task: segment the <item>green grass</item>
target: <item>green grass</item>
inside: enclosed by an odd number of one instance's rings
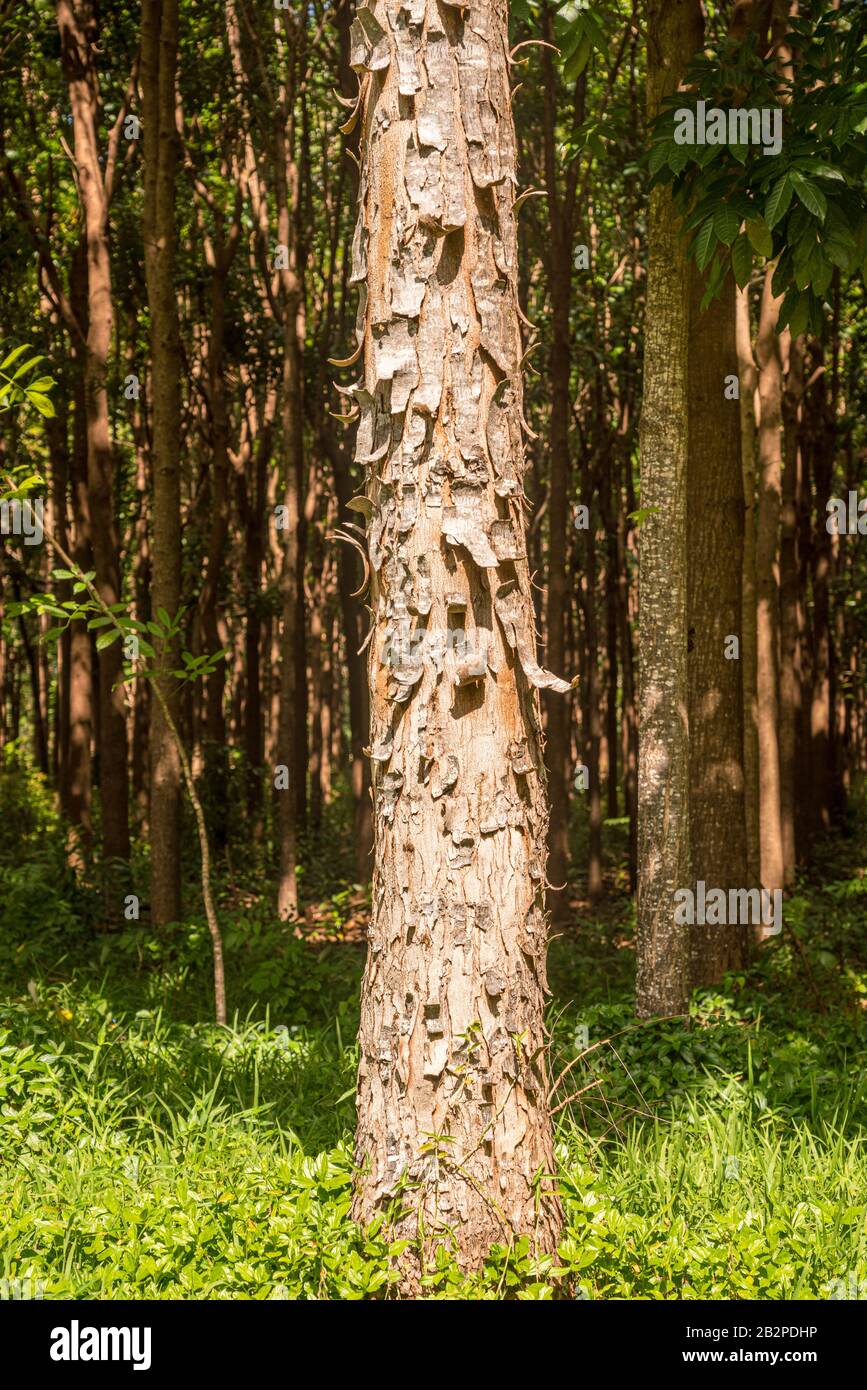
[[[101,931],[96,896],[72,885],[63,868],[61,831],[35,777],[13,767],[0,778],[0,886],[0,1278],[41,1279],[48,1298],[355,1298],[387,1296],[392,1278],[386,1223],[364,1233],[349,1221],[358,982],[364,953],[342,941],[315,950],[281,928],[260,905],[241,909],[223,886],[230,997],[239,1012],[230,1031],[209,1023],[207,939],[199,920],[159,934],[135,922],[118,934]],[[696,998],[691,1026],[635,1023],[631,1013],[632,927],[627,899],[608,899],[602,914],[561,934],[551,950],[553,1077],[572,1064],[555,1093],[558,1163],[567,1224],[558,1264],[532,1261],[524,1244],[493,1251],[483,1274],[464,1278],[444,1248],[425,1280],[429,1297],[549,1298],[562,1269],[578,1295],[593,1298],[823,1298],[867,1284],[867,1160],[862,1139],[867,1107],[867,900],[863,843],[851,834],[833,839],[786,911],[787,930],[755,968]],[[331,911],[338,920],[347,896],[336,892]],[[582,1025],[597,1046],[582,1055]]]

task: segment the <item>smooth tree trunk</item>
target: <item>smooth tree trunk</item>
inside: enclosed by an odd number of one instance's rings
[[[558,147],[557,77],[550,47],[540,52],[544,84],[544,171],[549,232],[551,344],[548,372],[551,396],[549,455],[547,603],[545,617],[546,661],[551,670],[565,670],[565,625],[568,602],[567,565],[570,526],[571,462],[569,435],[572,415],[570,311],[571,307],[573,238],[579,161],[573,156],[561,177],[562,150]],[[569,816],[570,702],[550,690],[545,696],[546,735],[545,752],[550,802],[548,877],[554,890],[549,897],[549,906],[555,920],[568,916],[568,895],[564,890],[569,872]],[[579,80],[569,123],[574,131],[583,121],[584,79]],[[543,31],[548,44],[554,40],[551,6],[543,6]],[[597,865],[591,856],[589,875],[595,883]],[[590,795],[598,797],[598,780]],[[597,884],[592,894],[595,898],[602,884]],[[590,506],[589,495],[582,499]]]
[[[589,461],[585,458],[581,470],[582,494],[591,510],[590,525],[582,533],[582,556],[584,575],[579,587],[579,599],[583,618],[584,660],[582,664],[583,749],[587,767],[588,839],[587,872],[587,896],[591,903],[597,903],[602,893],[602,828],[603,818],[601,788],[600,759],[602,738],[601,687],[599,668],[599,642],[597,612],[597,579],[596,538],[592,507],[593,479]]]
[[[106,155],[100,149],[98,134],[100,103],[95,57],[98,33],[95,9],[92,4],[58,0],[57,15],[63,65],[69,91],[79,191],[84,217],[87,254],[87,325],[84,384],[87,431],[87,477],[94,565],[98,592],[108,607],[119,602],[121,587],[120,560],[113,491],[113,456],[108,397],[108,361],[112,343],[114,317],[108,235],[108,197]],[[103,853],[106,864],[129,859],[128,779],[125,697],[122,684],[123,648],[118,640],[98,652],[99,704],[98,734]]]
[[[554,1250],[562,1218],[554,1189],[544,1028],[547,799],[536,685],[569,689],[536,664],[532,602],[523,513],[522,383],[514,203],[515,151],[509,87],[507,7],[503,0],[468,8],[433,0],[381,0],[359,9],[352,31],[352,63],[361,76],[363,113],[360,207],[351,278],[361,291],[357,330],[365,346],[363,379],[354,392],[360,411],[356,456],[365,468],[373,632],[368,651],[375,820],[375,861],[367,963],[362,986],[354,1216],[367,1223],[409,1183],[395,1232],[424,1245],[451,1244],[462,1266],[478,1268],[490,1246],[526,1232],[537,1251]],[[419,1261],[408,1249],[403,1256],[405,1290],[418,1289]]]
[[[703,278],[693,262],[691,274],[689,402],[688,543],[690,791],[690,835],[693,879],[726,890],[749,887],[745,811],[743,696],[740,663],[744,513],[737,358],[735,334],[735,283],[729,275],[719,296],[702,311]],[[719,984],[726,970],[744,965],[747,930],[731,923],[720,926],[695,924],[691,933],[691,971],[693,985]]]
[[[144,0],[142,30],[142,73],[144,156],[144,236],[146,277],[151,326],[151,372],[153,404],[152,447],[153,507],[152,512],[152,614],[174,617],[180,605],[181,579],[180,476],[181,353],[175,279],[176,247],[176,172],[178,155],[175,119],[175,85],[178,33],[178,0]],[[150,840],[151,852],[151,917],[156,926],[179,919],[181,908],[180,816],[181,760],[160,700],[154,699],[151,708]],[[171,720],[180,729],[181,707],[176,681],[166,674],[159,679]],[[177,664],[177,652],[168,642],[157,650],[158,661],[167,673]]]
[[[740,388],[741,465],[744,503],[744,534],[742,580],[742,611],[740,657],[742,683],[744,726],[744,746],[743,757],[748,879],[751,884],[759,884],[761,871],[759,819],[759,769],[757,680],[756,505],[756,414],[758,375],[752,347],[749,288],[736,289],[736,342]]]
[[[781,500],[782,357],[776,328],[781,300],[772,293],[773,266],[768,267],[763,288],[756,349],[759,372],[759,493],[756,546],[757,627],[757,718],[759,751],[760,829],[761,872],[763,886],[771,890],[783,888],[783,849],[780,794],[779,725],[779,531]]]
[[[639,1016],[683,1014],[689,1003],[689,928],[675,921],[675,893],[690,886],[689,808],[689,739],[687,529],[689,272],[685,243],[669,189],[657,185],[650,195],[643,401],[640,431],[641,508],[647,512],[640,531],[640,585],[637,965],[636,1006]],[[645,9],[648,36],[647,119],[655,118],[665,97],[676,90],[703,31],[698,0],[649,0]]]
[[[833,653],[830,586],[833,572],[832,538],[827,528],[827,504],[831,491],[834,457],[834,427],[833,394],[828,388],[826,376],[830,364],[825,361],[825,371],[812,387],[811,398],[815,421],[812,455],[812,471],[814,490],[813,546],[811,556],[813,672],[809,706],[811,810],[813,835],[821,835],[830,828],[834,793],[834,741],[832,685]]]
[[[800,645],[798,625],[799,588],[798,509],[801,486],[800,413],[804,386],[803,375],[804,340],[802,336],[791,342],[783,401],[784,431],[784,462],[781,501],[780,584],[780,714],[779,739],[781,810],[784,879],[787,887],[793,884],[797,860],[796,814],[798,731],[802,717]]]

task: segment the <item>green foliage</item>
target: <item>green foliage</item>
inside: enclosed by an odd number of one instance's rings
[[[28,350],[29,344],[24,344],[11,349],[0,363],[0,413],[25,404],[32,407],[44,417],[52,417],[55,413],[53,404],[47,393],[55,384],[52,377],[31,375],[29,381],[26,375],[45,359],[41,353],[22,362],[18,361]]]
[[[778,260],[773,283],[774,293],[784,296],[778,327],[822,334],[824,302],[835,272],[867,275],[867,55],[861,0],[844,0],[837,10],[820,3],[808,17],[792,18],[786,42],[797,53],[793,79],[780,77],[773,55],[758,55],[755,42],[725,39],[692,62],[687,80],[691,90],[671,96],[654,126],[648,162],[652,183],[669,182],[691,238],[690,253],[702,271],[709,271],[705,304],[718,292],[730,267],[739,286],[748,284],[756,260]],[[781,152],[770,156],[754,145],[676,144],[674,110],[695,107],[699,97],[712,109],[782,109],[783,133]]]
[[[348,942],[313,948],[257,903],[241,908],[225,884],[220,899],[231,994],[244,1011],[227,1030],[210,1024],[202,925],[192,920],[156,933],[144,922],[99,940],[62,869],[62,831],[40,779],[13,755],[0,776],[0,981],[0,1200],[7,1215],[0,1236],[0,1275],[45,1279],[47,1297],[380,1299],[392,1296],[401,1244],[389,1239],[387,1213],[364,1232],[349,1220],[358,984],[363,952]],[[552,944],[552,1067],[557,1113],[557,1160],[567,1226],[557,1259],[535,1259],[525,1238],[492,1248],[480,1274],[463,1275],[445,1236],[421,1277],[427,1299],[549,1300],[564,1293],[587,1298],[826,1298],[838,1280],[867,1280],[867,1160],[859,1137],[867,1118],[867,879],[851,876],[862,843],[850,836],[833,840],[786,909],[786,929],[753,968],[696,997],[691,1027],[662,1022],[636,1024],[631,1013],[632,910],[625,896]],[[611,825],[608,852],[623,851],[622,825]],[[41,886],[26,866],[41,845]],[[336,892],[332,911],[346,910],[346,895]],[[11,817],[27,849],[18,855]]]

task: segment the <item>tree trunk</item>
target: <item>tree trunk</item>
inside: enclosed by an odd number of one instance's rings
[[[87,461],[88,489],[97,590],[108,607],[119,602],[121,587],[119,548],[113,501],[113,454],[108,405],[107,374],[113,331],[113,304],[108,239],[108,203],[98,139],[99,98],[93,51],[98,29],[92,4],[58,0],[57,17],[64,70],[69,87],[79,188],[84,214],[87,250],[88,325],[84,375],[87,428]],[[99,652],[98,664],[100,697],[99,748],[103,854],[106,863],[129,858],[128,783],[125,698],[122,684],[123,647],[117,640]]]
[[[743,697],[740,661],[744,511],[739,403],[726,394],[727,382],[738,380],[735,334],[735,283],[729,275],[719,296],[702,313],[703,277],[693,262],[691,274],[689,403],[688,534],[690,796],[690,838],[693,880],[727,891],[748,886],[744,782]],[[691,933],[691,972],[693,985],[718,984],[727,970],[744,965],[748,932],[733,925],[695,925]]]
[[[355,1218],[366,1223],[410,1180],[412,1208],[395,1220],[399,1235],[454,1246],[461,1265],[478,1268],[491,1244],[526,1232],[538,1251],[554,1250],[562,1217],[552,1189],[553,1157],[544,1043],[546,795],[536,686],[554,681],[536,665],[532,599],[522,512],[521,364],[514,201],[515,154],[508,74],[507,7],[503,0],[471,9],[421,0],[380,0],[375,11],[362,7],[353,26],[353,65],[362,75],[364,98],[360,208],[351,279],[362,287],[357,327],[366,347],[356,457],[364,463],[372,512],[369,531],[373,636],[368,650],[376,840],[372,914],[361,1007]],[[406,1252],[404,1288],[418,1289],[418,1263]]]
[[[832,555],[831,536],[827,529],[827,504],[831,491],[834,456],[834,431],[833,398],[824,372],[812,387],[811,398],[815,422],[813,437],[812,470],[814,487],[813,542],[811,557],[811,573],[813,604],[813,665],[809,715],[811,808],[813,835],[820,835],[829,830],[834,792],[834,747],[832,717],[832,666],[833,660],[830,589],[832,574]]]
[[[669,189],[657,185],[650,195],[643,405],[640,432],[642,509],[656,509],[643,522],[640,535],[640,679],[639,704],[637,976],[636,1006],[639,1017],[686,1012],[689,999],[689,929],[675,922],[675,892],[690,885],[687,551],[687,514],[689,270],[685,244]],[[703,33],[699,0],[647,0],[648,39],[647,117],[654,120],[665,97],[675,91]]]
[[[180,386],[182,366],[175,284],[176,239],[175,220],[177,141],[175,122],[175,81],[178,34],[178,0],[144,0],[142,28],[142,73],[145,191],[143,228],[148,299],[150,311],[153,412],[152,438],[153,514],[152,553],[152,611],[155,617],[161,608],[172,618],[180,606],[181,558],[180,501]],[[159,700],[153,700],[151,712],[151,792],[150,815],[151,871],[151,916],[155,926],[177,920],[180,915],[180,798],[181,760]],[[181,711],[176,680],[161,677],[161,687],[172,720],[179,728]],[[156,652],[161,665],[168,671],[177,664],[177,654],[168,643]]]
[[[761,871],[759,819],[759,762],[757,696],[756,491],[756,397],[758,378],[752,347],[749,289],[736,289],[736,340],[740,387],[741,462],[744,505],[744,537],[742,583],[741,663],[744,721],[744,750],[743,757],[748,880],[750,884],[759,884]]]
[[[783,887],[783,850],[780,805],[780,774],[778,732],[779,707],[778,686],[779,593],[778,555],[781,481],[782,368],[779,338],[776,329],[781,299],[773,296],[771,285],[774,266],[768,266],[764,283],[757,341],[760,408],[759,439],[759,497],[756,551],[757,615],[757,700],[760,788],[760,836],[762,885],[771,891]]]
[[[803,389],[803,359],[804,341],[802,336],[791,343],[785,391],[783,398],[785,453],[782,486],[780,562],[780,723],[779,734],[781,809],[784,879],[787,887],[793,884],[797,860],[796,795],[798,743],[797,732],[802,717],[801,696],[800,647],[798,629],[799,571],[797,518],[801,468],[799,419]]]
[[[541,54],[544,83],[544,167],[550,237],[549,258],[550,270],[551,340],[549,379],[551,396],[548,513],[549,540],[545,634],[546,664],[555,671],[565,670],[565,624],[567,604],[567,556],[570,511],[571,471],[569,436],[572,408],[570,388],[571,368],[570,306],[571,302],[573,238],[578,161],[572,157],[561,185],[558,176],[562,153],[557,141],[557,76],[550,47]],[[555,891],[548,896],[553,919],[560,920],[568,913],[568,893],[560,890],[566,884],[569,868],[569,793],[568,789],[570,702],[550,690],[544,696],[546,742],[545,753],[550,802],[548,878]],[[583,121],[584,80],[579,79],[571,123],[573,132]],[[543,6],[543,31],[547,42],[553,43],[553,26],[550,6]],[[598,866],[592,859],[588,870],[595,884],[594,898],[602,886],[596,877]],[[598,798],[598,763],[596,784],[590,795]]]
[[[602,738],[601,687],[599,672],[599,646],[597,612],[597,576],[595,523],[593,517],[593,474],[586,456],[582,462],[581,480],[582,496],[590,512],[590,525],[582,532],[584,575],[579,587],[580,602],[584,620],[583,708],[584,712],[582,732],[584,753],[588,771],[588,837],[587,896],[594,905],[602,894],[602,812],[600,754]]]

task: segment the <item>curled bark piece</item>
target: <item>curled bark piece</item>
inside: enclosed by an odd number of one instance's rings
[[[347,508],[357,511],[363,514],[368,521],[373,516],[373,506],[369,498],[366,495],[362,494],[351,498],[346,503]]]
[[[539,689],[550,689],[557,693],[568,693],[577,682],[577,677],[572,683],[550,673],[539,666],[535,659],[532,646],[524,638],[519,638],[517,644],[518,654],[524,673],[533,686]]]
[[[337,539],[353,545],[358,551],[362,558],[364,566],[364,579],[359,589],[353,592],[352,597],[360,597],[366,590],[370,581],[370,567],[367,554],[359,541],[338,528],[329,535],[327,539]]]
[[[547,193],[543,190],[531,189],[524,190],[516,199],[513,206],[513,210],[516,214],[524,204],[527,201],[531,198],[542,197],[546,197]]]
[[[391,52],[387,34],[370,9],[362,6],[357,12],[350,29],[350,65],[354,70],[381,71],[389,67],[391,59]]]

